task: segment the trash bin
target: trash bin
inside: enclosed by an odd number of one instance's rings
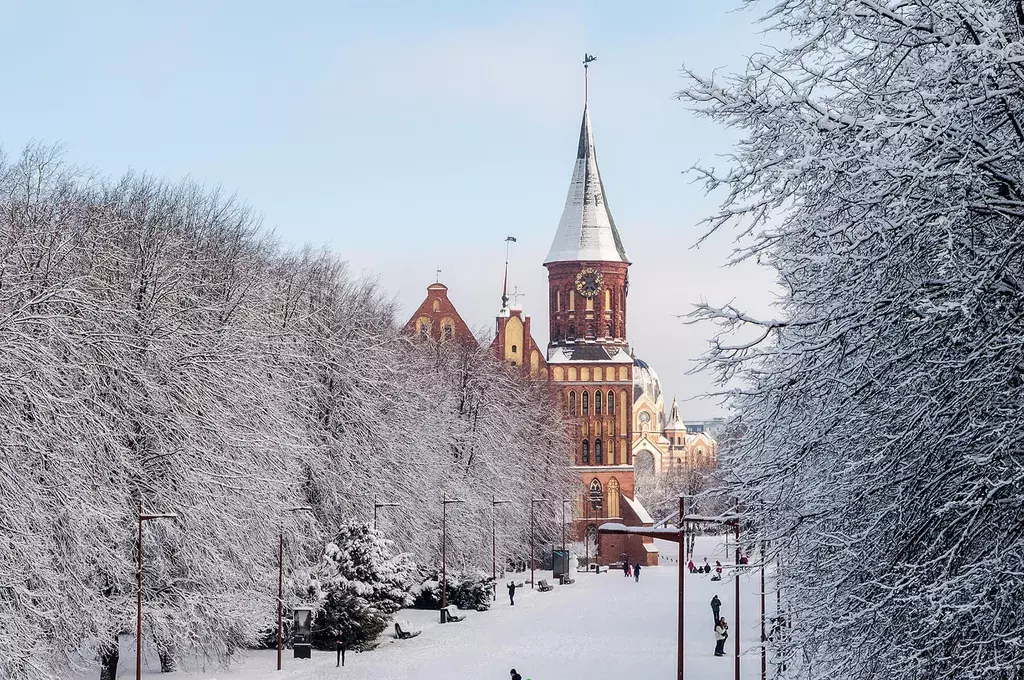
[[[311,638],[312,608],[308,607],[295,607],[293,610],[293,640],[294,658],[302,658],[307,659],[311,658]]]

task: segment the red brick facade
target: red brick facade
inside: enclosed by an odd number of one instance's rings
[[[427,287],[427,296],[408,321],[404,328],[409,335],[438,342],[453,340],[476,348],[478,344],[469,328],[448,297],[448,288],[444,284],[434,283]]]

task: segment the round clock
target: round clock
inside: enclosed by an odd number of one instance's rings
[[[588,267],[583,269],[576,275],[575,285],[578,292],[584,297],[591,298],[597,295],[603,284],[603,276],[598,270]]]

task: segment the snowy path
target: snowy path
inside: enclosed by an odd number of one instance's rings
[[[176,673],[172,676],[143,673],[149,680],[325,680],[329,678],[359,680],[506,680],[512,667],[531,680],[605,680],[674,678],[676,665],[676,596],[677,568],[674,561],[661,566],[643,569],[639,584],[617,572],[578,575],[577,583],[544,594],[527,588],[517,593],[515,607],[509,607],[507,597],[501,597],[491,612],[470,612],[465,622],[441,625],[434,611],[406,611],[400,615],[423,627],[420,637],[403,641],[387,639],[376,651],[348,655],[345,668],[335,669],[334,653],[315,652],[313,661],[295,660],[287,649],[282,673],[275,672],[273,651],[256,652],[229,671]],[[708,576],[687,575],[687,676],[701,680],[725,680],[733,678],[732,644],[729,640],[726,657],[715,658],[709,601],[716,592],[724,604],[722,613],[733,627],[733,584],[728,578],[720,583],[711,583]],[[760,678],[758,576],[755,572],[741,578],[743,613],[741,644],[747,652],[743,660],[743,680]],[[724,559],[724,544],[708,537],[697,542],[697,561]],[[132,656],[122,656],[121,678],[133,677]],[[675,556],[675,544],[659,544],[663,557]]]

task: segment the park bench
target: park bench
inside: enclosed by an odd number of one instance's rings
[[[546,592],[550,591],[555,588],[545,580],[543,579],[537,582],[537,587],[540,592]]]
[[[602,565],[594,564],[589,564],[587,570],[592,571],[599,574],[603,571],[607,572],[609,567],[602,567]]]
[[[396,620],[394,624],[396,636],[399,639],[409,639],[418,636],[422,631],[419,629],[415,628],[406,620]]]
[[[459,622],[465,619],[465,614],[459,615],[459,610],[457,606],[453,605],[449,605],[441,610],[442,614],[442,623],[455,622]]]

